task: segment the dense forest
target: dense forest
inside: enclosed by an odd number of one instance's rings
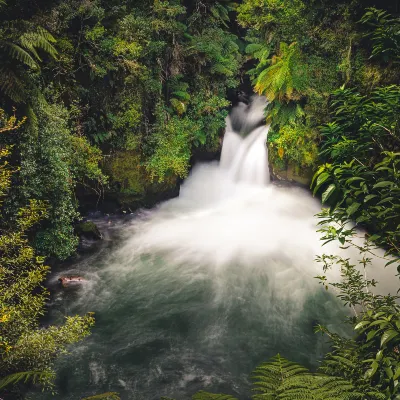
[[[240,91],[267,96],[266,123],[271,125],[267,143],[272,174],[277,179],[288,179],[289,173],[300,178],[328,207],[319,214],[323,241],[339,241],[343,247],[353,246],[361,253],[361,271],[371,263],[371,256],[378,246],[386,250],[387,270],[395,277],[400,254],[400,2],[393,0],[245,0],[237,2],[226,0],[0,0],[0,398],[22,398],[26,386],[53,390],[55,358],[68,351],[68,346],[86,337],[95,321],[92,315],[67,317],[63,326],[41,326],[49,294],[44,284],[51,266],[76,254],[81,222],[88,211],[131,212],[178,194],[180,184],[197,160],[217,158],[229,109]],[[400,395],[400,309],[396,297],[373,294],[375,283],[346,259],[327,255],[319,257],[322,272],[333,267],[341,270],[342,282],[328,282],[325,275],[319,276],[322,286],[335,288],[344,304],[358,310],[347,320],[354,330],[353,338],[342,338],[321,325],[316,328],[331,339],[332,347],[316,373],[279,356],[255,370],[255,399],[398,399]],[[234,397],[199,392],[193,399],[229,399]],[[368,232],[362,245],[353,240],[359,226]],[[117,394],[107,393],[102,398],[117,398]]]

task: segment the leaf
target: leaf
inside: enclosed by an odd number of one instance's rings
[[[381,347],[388,343],[391,340],[395,337],[399,335],[400,334],[396,331],[392,329],[390,329],[383,334],[381,338]]]
[[[375,374],[379,366],[379,364],[375,361],[371,364],[371,368],[370,369],[366,371],[365,376],[366,379],[371,379]]]
[[[370,321],[361,321],[361,322],[357,324],[354,328],[355,330],[359,330],[359,329],[364,327],[370,324]]]
[[[375,330],[371,330],[373,331],[368,332],[366,340],[367,342],[371,340],[377,333],[379,331]]]
[[[25,383],[29,381],[36,383],[41,380],[48,379],[53,379],[55,374],[51,371],[27,371],[25,372],[20,372],[12,374],[0,379],[0,390],[5,388],[5,387],[10,385],[14,385],[21,381]]]
[[[322,202],[325,203],[335,191],[336,187],[336,185],[334,184],[330,184],[328,188],[326,189],[322,195]]]
[[[321,174],[320,174],[317,179],[313,194],[315,195],[318,190],[324,182],[325,182],[330,178],[330,174],[325,172]]]
[[[349,217],[350,216],[352,215],[360,208],[361,204],[357,202],[356,202],[352,204],[347,208],[347,210],[346,211]]]
[[[347,179],[345,183],[347,184],[351,183],[355,181],[365,181],[365,179],[360,177],[353,177],[348,179]]]
[[[393,380],[397,380],[400,376],[400,366],[396,368],[393,378]]]
[[[394,185],[394,183],[390,181],[383,181],[378,183],[373,186],[373,189],[385,187],[392,186]]]
[[[371,195],[367,195],[364,200],[365,204],[366,203],[370,200],[376,197],[378,197],[378,196],[374,194],[369,194]]]

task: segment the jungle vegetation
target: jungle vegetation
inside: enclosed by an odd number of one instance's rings
[[[85,337],[94,321],[92,316],[68,317],[64,325],[40,328],[48,293],[42,283],[49,271],[47,263],[73,256],[78,244],[76,225],[88,204],[93,208],[109,205],[115,210],[130,210],[168,196],[188,173],[194,159],[202,154],[216,154],[234,90],[249,81],[254,91],[267,97],[266,123],[271,124],[268,143],[271,165],[277,170],[293,166],[300,174],[305,170],[315,173],[311,190],[329,207],[320,214],[320,225],[325,241],[338,240],[342,246],[355,246],[360,253],[360,268],[367,270],[376,245],[385,248],[389,271],[398,266],[400,230],[400,2],[381,0],[241,0],[64,0],[0,0],[0,382],[0,393],[14,391],[24,384],[34,384],[50,390],[55,376],[51,366],[56,355],[65,351],[67,345]],[[375,283],[344,259],[325,254],[318,257],[323,269],[340,268],[343,282],[327,282],[323,273],[319,278],[324,287],[334,287],[345,304],[358,310],[348,319],[354,330],[353,339],[341,338],[321,326],[316,329],[331,338],[332,350],[314,373],[279,356],[255,369],[255,399],[321,398],[326,399],[395,399],[400,397],[400,312],[396,295],[380,296],[373,293]],[[356,230],[348,226],[350,220],[367,231],[362,246],[353,240]],[[230,395],[212,395],[201,391],[194,399],[232,399]],[[108,393],[102,398],[118,398],[116,393]]]

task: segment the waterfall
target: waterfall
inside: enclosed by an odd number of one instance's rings
[[[231,393],[240,398],[247,398],[250,373],[256,365],[279,353],[291,360],[315,366],[326,351],[323,337],[313,334],[313,325],[320,323],[340,332],[344,318],[342,306],[331,291],[324,290],[313,277],[322,274],[322,268],[314,260],[318,253],[338,254],[338,246],[332,243],[321,249],[315,214],[320,211],[321,205],[308,191],[294,187],[279,187],[269,182],[266,142],[268,130],[264,118],[265,99],[257,98],[248,106],[242,103],[235,107],[228,118],[220,163],[214,162],[195,166],[181,188],[179,197],[163,203],[154,209],[140,212],[128,223],[119,223],[111,218],[96,221],[106,238],[100,251],[78,260],[65,275],[83,275],[87,282],[80,292],[70,295],[61,291],[51,309],[52,320],[57,321],[66,313],[95,312],[96,324],[90,337],[71,351],[70,356],[60,359],[57,369],[64,382],[58,397],[63,400],[81,398],[102,390],[119,392],[123,400],[159,399],[161,395],[173,398],[191,398],[192,394],[202,389],[216,393]],[[360,254],[345,250],[348,257],[357,260]],[[377,262],[375,267],[378,272],[383,271],[383,262]],[[330,278],[337,280],[338,270],[330,271]],[[391,279],[390,285],[397,290],[397,280]]]
[[[264,110],[266,106],[266,99],[261,97],[255,97],[248,107],[242,102],[232,111],[231,115],[227,117],[226,128],[221,155],[221,167],[227,169],[233,180],[245,182],[252,184],[263,185],[267,184],[270,180],[268,164],[268,156],[265,142],[266,142],[269,126],[264,126]]]

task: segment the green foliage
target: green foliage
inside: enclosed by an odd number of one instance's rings
[[[29,98],[29,90],[32,91],[32,77],[29,72],[39,72],[42,60],[38,52],[41,51],[52,57],[56,57],[57,52],[54,46],[55,40],[51,34],[40,26],[32,27],[28,23],[22,31],[17,28],[18,24],[12,20],[0,30],[0,90],[13,101],[19,103],[27,102],[27,98]]]
[[[356,336],[352,339],[343,338],[320,326],[317,330],[328,335],[332,341],[333,351],[327,355],[322,366],[321,370],[332,375],[338,375],[350,380],[362,391],[369,394],[372,387],[380,393],[382,399],[397,399],[399,388],[398,382],[400,375],[400,359],[398,347],[400,343],[400,309],[397,296],[375,294],[376,280],[368,278],[368,269],[372,263],[372,256],[375,256],[377,249],[370,237],[362,241],[356,240],[357,230],[349,225],[349,217],[339,217],[325,209],[320,216],[321,220],[320,224],[324,242],[338,240],[344,248],[355,248],[360,254],[359,265],[352,264],[349,259],[334,255],[325,255],[318,257],[318,261],[322,263],[324,272],[334,267],[339,267],[341,278],[339,282],[328,282],[325,275],[318,277],[325,287],[332,286],[338,293],[338,297],[353,310],[354,316],[348,319],[353,328]],[[392,258],[387,258],[388,264],[393,262]]]
[[[158,115],[160,126],[156,131],[153,137],[156,141],[155,151],[153,155],[146,166],[153,180],[156,176],[159,181],[163,181],[165,177],[171,174],[176,176],[185,177],[189,168],[190,152],[190,141],[189,136],[191,132],[197,129],[195,122],[191,121],[188,117],[182,118],[174,116],[166,122],[164,120],[168,118],[164,111],[160,111]]]
[[[364,400],[368,399],[373,400],[379,400],[383,398],[380,394],[370,387],[364,388],[370,392],[361,392],[349,381],[340,377],[335,377],[320,373],[312,373],[306,368],[293,362],[289,361],[278,354],[269,361],[258,366],[253,373],[253,391],[256,393],[251,397],[255,400],[270,399],[275,399],[290,400],[295,399],[320,400],[340,400],[355,399]],[[192,400],[237,400],[232,395],[216,394],[201,391],[192,396]]]
[[[21,382],[25,384],[31,382],[34,384],[39,384],[42,382],[48,382],[54,379],[54,371],[28,371],[26,372],[19,372],[9,375],[4,378],[0,379],[0,391],[6,387],[11,385],[15,385]]]
[[[306,88],[307,82],[306,66],[301,62],[301,54],[298,47],[298,43],[294,42],[289,45],[281,41],[278,54],[272,57],[270,63],[271,65],[260,72],[255,80],[255,89],[260,95],[264,93],[270,102],[277,100],[281,102],[300,99]]]
[[[376,241],[396,256],[400,256],[399,241],[399,233],[400,185],[398,167],[400,160],[400,153],[396,152],[400,143],[399,126],[399,108],[400,93],[398,85],[375,89],[369,96],[363,96],[349,89],[337,91],[332,104],[332,121],[321,129],[323,139],[321,155],[327,163],[321,166],[316,173],[313,182],[314,193],[321,193],[324,203],[331,205],[331,212],[337,215],[338,219],[349,216],[359,224],[367,226]]]
[[[270,361],[259,366],[254,372],[254,383],[256,395],[252,396],[255,400],[268,399],[333,399],[337,400],[342,399],[365,399],[364,394],[359,392],[350,382],[340,378],[319,374],[312,374],[305,368],[298,364],[289,361],[278,355]]]
[[[19,209],[12,223],[1,217],[0,230],[0,379],[0,390],[9,385],[28,381],[39,384],[45,388],[50,388],[55,377],[52,367],[55,356],[61,353],[65,353],[67,345],[74,343],[89,334],[89,329],[93,322],[92,316],[88,315],[84,317],[68,317],[64,325],[39,328],[39,319],[43,316],[45,305],[49,294],[42,284],[50,269],[44,265],[44,258],[36,256],[34,249],[29,245],[27,236],[32,227],[47,216],[46,203],[31,199],[28,206]],[[9,156],[9,151],[3,149],[1,153],[0,195],[2,198],[10,192],[11,178],[15,173],[3,158]],[[14,125],[8,125],[8,132],[18,125],[15,120]],[[5,209],[1,207],[0,212],[3,217]]]
[[[379,10],[375,8],[369,8],[362,18],[360,22],[367,26],[369,31],[364,35],[370,39],[372,46],[371,58],[380,58],[385,62],[400,62],[400,19],[391,17],[389,13],[384,10]]]
[[[284,164],[290,162],[301,167],[301,168],[314,167],[318,158],[318,149],[315,141],[317,134],[309,126],[300,124],[289,124],[283,126],[276,135],[273,134],[269,136],[269,142],[270,158],[281,160]]]

